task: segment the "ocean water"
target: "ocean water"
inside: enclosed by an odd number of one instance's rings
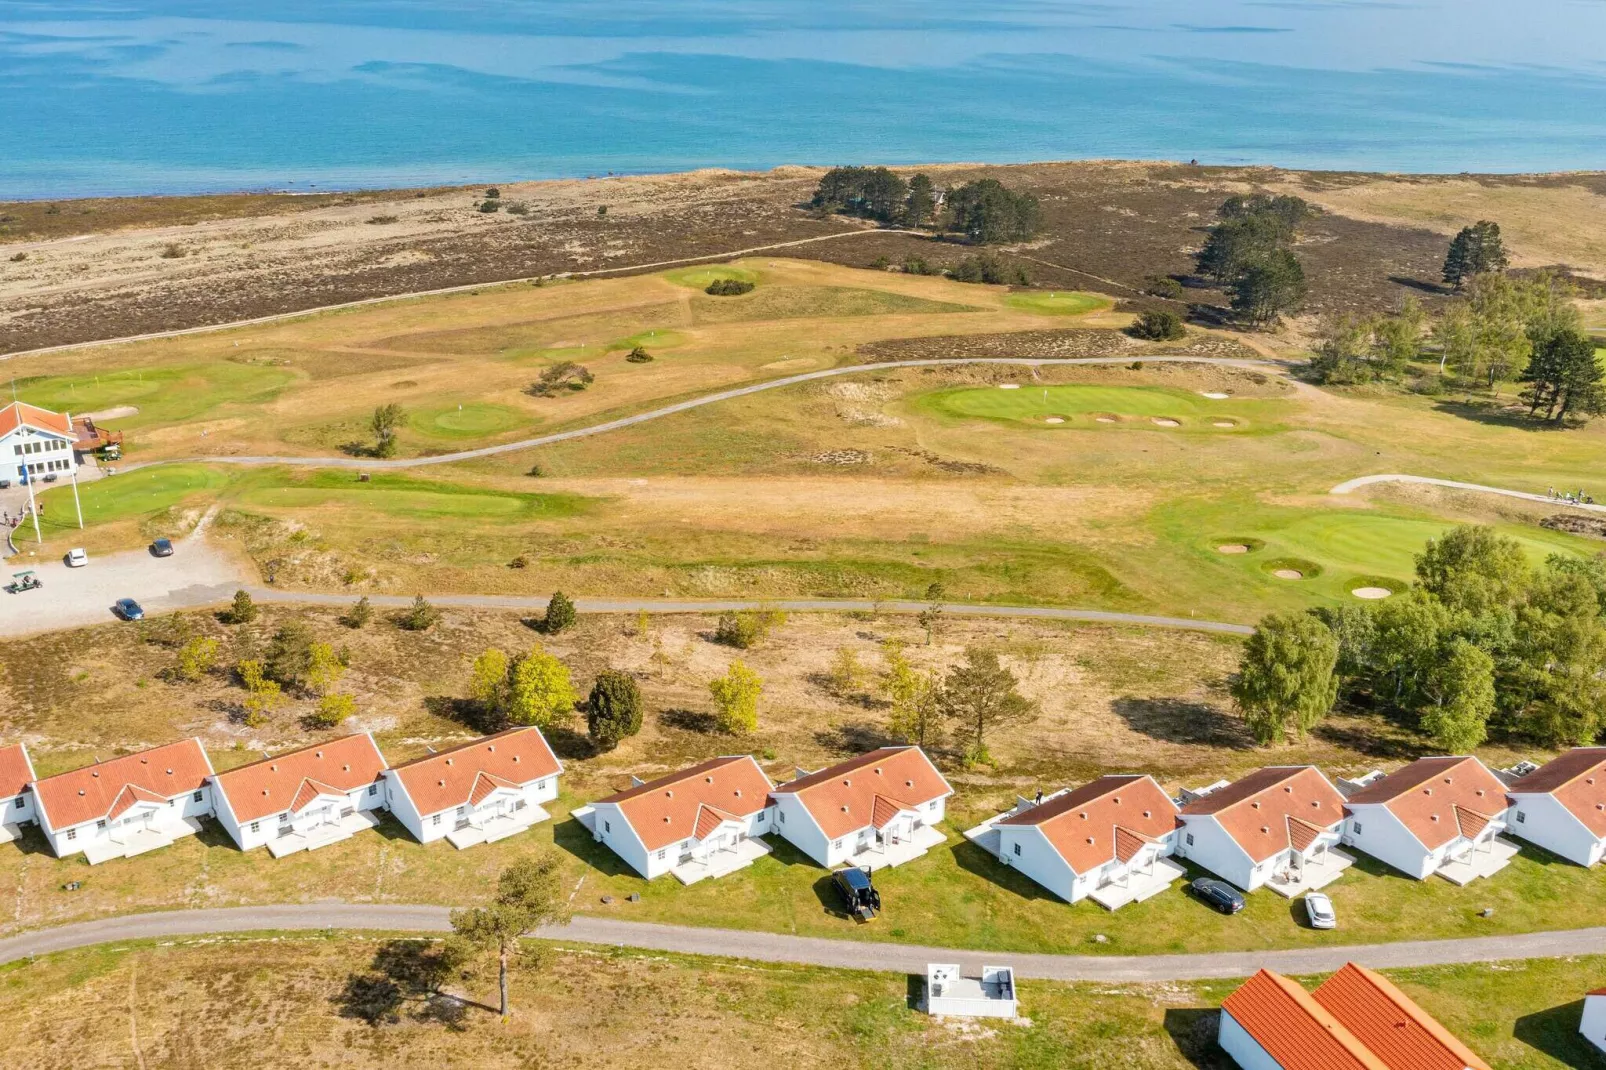
[[[1039,160],[1096,157],[1187,159],[1321,168],[1445,172],[1606,168],[1606,0],[852,0],[0,0],[0,199],[261,189],[349,188],[809,163]]]

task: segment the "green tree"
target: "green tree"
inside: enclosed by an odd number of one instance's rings
[[[1231,307],[1238,316],[1251,324],[1266,325],[1275,322],[1282,314],[1293,311],[1301,306],[1308,291],[1302,266],[1292,252],[1286,249],[1278,249],[1247,264],[1231,283]]]
[[[403,629],[411,631],[426,631],[438,622],[440,614],[420,593],[398,622]]]
[[[229,622],[235,624],[250,623],[256,619],[259,611],[248,592],[242,589],[236,591],[227,614]]]
[[[330,692],[319,697],[314,713],[308,716],[308,721],[314,728],[328,729],[338,727],[356,713],[355,697],[350,694],[342,692]]]
[[[501,649],[489,648],[477,656],[472,666],[469,690],[471,699],[479,706],[488,723],[494,723],[505,715],[510,664],[508,656]]]
[[[1453,635],[1456,624],[1450,611],[1439,599],[1419,586],[1403,594],[1389,599],[1374,610],[1375,626],[1369,654],[1372,675],[1383,699],[1403,709],[1415,709],[1433,671],[1446,638]]]
[[[1429,703],[1422,715],[1421,725],[1436,747],[1449,754],[1468,754],[1487,737],[1487,724],[1495,705],[1495,666],[1492,656],[1465,639],[1457,638],[1450,642],[1442,657],[1432,669],[1426,689]]]
[[[561,860],[553,849],[545,849],[534,855],[521,858],[502,872],[498,880],[496,895],[487,906],[453,910],[449,920],[454,933],[465,945],[497,954],[500,1015],[505,1022],[511,1011],[508,990],[509,965],[521,954],[523,935],[542,926],[565,923],[569,916],[568,900],[564,889]]]
[[[396,435],[404,420],[404,411],[400,404],[392,402],[376,407],[370,421],[370,428],[375,438],[374,452],[377,457],[386,458],[393,456],[397,451]]]
[[[1545,408],[1544,418],[1558,424],[1566,422],[1570,417],[1599,415],[1606,410],[1606,387],[1602,386],[1606,375],[1597,356],[1594,339],[1576,330],[1563,330],[1543,338],[1536,346],[1524,377],[1529,381],[1530,416],[1536,415],[1541,406]]]
[[[887,728],[893,736],[923,749],[937,746],[942,741],[942,725],[945,714],[945,702],[942,679],[934,673],[916,673],[908,669],[905,662],[905,673],[887,688],[893,699]]]
[[[935,210],[935,194],[933,184],[929,177],[924,172],[915,174],[909,181],[907,197],[905,201],[903,222],[908,226],[914,228],[924,227],[931,219]]]
[[[1218,209],[1218,216],[1225,220],[1249,217],[1256,217],[1270,220],[1282,228],[1288,238],[1292,238],[1303,224],[1316,213],[1310,204],[1297,196],[1259,193],[1248,195],[1235,195],[1226,199]]]
[[[584,366],[572,361],[559,361],[545,369],[538,378],[528,389],[529,394],[540,397],[554,397],[563,389],[573,392],[584,391],[594,380],[594,375]]]
[[[1416,575],[1423,589],[1433,594],[1449,609],[1463,611],[1475,617],[1515,605],[1523,596],[1532,577],[1520,543],[1486,526],[1461,525],[1428,542],[1416,559]]]
[[[1464,228],[1452,239],[1442,271],[1443,281],[1459,290],[1466,280],[1485,273],[1504,271],[1510,261],[1504,249],[1499,226],[1491,221],[1480,221]]]
[[[576,610],[571,600],[561,591],[555,591],[550,598],[542,624],[542,630],[548,634],[558,634],[573,626],[576,620]]]
[[[294,688],[300,686],[305,682],[310,665],[315,636],[310,626],[302,619],[292,619],[285,622],[275,633],[266,652],[265,665],[268,676],[286,686]]]
[[[190,682],[198,682],[211,672],[216,663],[219,647],[218,639],[198,636],[190,639],[180,648],[174,673],[180,679]]]
[[[830,170],[818,184],[812,203],[817,209],[840,212],[893,223],[903,218],[907,210],[909,184],[886,167],[838,167]]]
[[[863,677],[863,671],[856,653],[852,648],[844,646],[837,649],[834,654],[829,678],[832,689],[838,696],[846,697],[858,689]]]
[[[1510,653],[1501,676],[1503,704],[1524,731],[1548,746],[1592,743],[1606,725],[1606,618],[1601,617],[1601,593],[1587,568],[1557,567],[1549,566],[1532,588],[1528,602],[1521,608]]]
[[[1245,646],[1238,673],[1230,689],[1255,739],[1264,746],[1284,739],[1291,730],[1300,739],[1330,711],[1337,697],[1338,684],[1334,672],[1340,647],[1336,638],[1321,621],[1307,613],[1280,613],[1263,617]]]
[[[1176,340],[1185,337],[1187,332],[1182,319],[1178,314],[1169,310],[1144,310],[1128,330],[1131,335],[1140,339],[1156,341]]]
[[[237,663],[235,672],[248,693],[243,702],[243,721],[248,727],[255,728],[265,724],[268,717],[282,702],[282,693],[279,683],[267,676],[262,661],[255,659],[244,659]]]
[[[946,199],[952,229],[963,233],[970,241],[986,244],[1031,240],[1041,222],[1041,210],[1036,196],[1011,190],[994,179],[982,179],[965,184],[950,191]]]
[[[1395,315],[1381,317],[1373,322],[1371,353],[1373,364],[1382,375],[1396,375],[1404,371],[1420,354],[1426,317],[1420,303],[1409,296]]]
[[[572,685],[569,670],[563,662],[536,645],[528,653],[514,661],[509,670],[506,706],[507,721],[519,725],[533,725],[545,729],[561,726],[572,717],[579,697]]]
[[[1293,231],[1285,222],[1275,217],[1257,214],[1227,217],[1212,227],[1202,248],[1195,258],[1197,271],[1219,283],[1228,283],[1238,278],[1251,266],[1284,249],[1293,236]]]
[[[1371,381],[1377,375],[1370,359],[1373,324],[1371,320],[1353,316],[1327,318],[1319,328],[1310,367],[1316,381],[1329,385],[1345,385]]]
[[[621,740],[639,733],[644,721],[644,701],[636,680],[628,673],[606,668],[597,676],[586,702],[588,735],[600,751],[613,750]]]
[[[309,648],[306,681],[307,688],[316,696],[326,696],[336,688],[346,672],[346,666],[340,655],[335,651],[332,645],[326,642],[313,642]]]
[[[965,662],[950,671],[942,685],[940,699],[943,714],[960,725],[960,730],[968,739],[966,760],[972,762],[990,762],[987,739],[990,733],[1003,726],[1028,719],[1035,714],[1037,706],[1019,693],[1017,679],[1009,669],[1001,664],[996,652],[978,647],[966,647]]]
[[[710,682],[709,687],[715,706],[715,717],[718,727],[726,733],[740,735],[749,734],[756,730],[758,721],[758,701],[762,692],[762,679],[741,661],[737,660],[732,662],[726,674]]]

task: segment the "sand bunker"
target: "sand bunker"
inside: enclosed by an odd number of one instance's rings
[[[1212,426],[1219,428],[1228,429],[1236,427],[1238,425],[1233,421],[1227,420],[1212,421]]]
[[[1217,400],[1228,399],[1231,395],[1226,393],[1220,392],[1200,391],[1201,395],[1209,399]]]
[[[1389,598],[1393,592],[1387,588],[1375,586],[1364,586],[1353,589],[1350,593],[1355,597],[1367,600],[1379,600]]]
[[[1105,415],[1095,416],[1095,422],[1103,424],[1113,424],[1118,422],[1117,417]]]
[[[1170,428],[1181,427],[1180,421],[1171,418],[1153,417],[1152,422],[1158,426]]]
[[[1044,422],[1047,424],[1061,424],[1065,423],[1065,418],[1058,416],[1049,416],[1044,418]]]
[[[1000,384],[1000,389],[1012,390],[1020,388],[1019,384],[1010,383],[1008,384]]]
[[[1216,547],[1217,553],[1233,555],[1246,554],[1250,552],[1250,547],[1244,544],[1224,544]]]
[[[1285,568],[1281,568],[1272,571],[1272,575],[1277,578],[1285,580],[1303,580],[1304,574],[1298,570]]]

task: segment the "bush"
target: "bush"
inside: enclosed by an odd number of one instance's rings
[[[597,210],[597,215],[600,217],[605,217],[607,214],[607,206],[599,206]]]
[[[600,750],[613,750],[623,738],[637,734],[642,727],[644,716],[644,704],[640,690],[634,678],[626,673],[606,668],[597,678],[586,702],[588,735]]]
[[[193,637],[180,650],[174,672],[177,677],[188,682],[198,682],[215,667],[219,645],[218,640],[208,637]]]
[[[522,202],[510,202],[504,207],[507,213],[513,215],[527,215],[529,211],[528,206]]]
[[[499,199],[501,195],[498,187],[489,187],[485,193],[485,197],[492,200]]]
[[[416,596],[413,604],[401,618],[399,624],[403,629],[411,631],[426,631],[439,621],[440,612],[434,607],[420,594]]]
[[[1146,292],[1154,296],[1174,300],[1180,299],[1184,293],[1184,288],[1180,282],[1169,276],[1150,275],[1144,279],[1144,288]]]
[[[738,659],[732,663],[726,675],[710,682],[709,688],[716,707],[715,718],[721,731],[731,734],[748,734],[756,729],[758,718],[758,700],[762,691],[762,679]]]
[[[643,346],[636,346],[627,355],[626,360],[631,363],[644,363],[651,362],[655,359]]]
[[[380,214],[369,217],[366,221],[368,224],[377,225],[393,224],[398,221],[398,216],[387,214]]]
[[[184,249],[176,243],[170,243],[165,246],[159,256],[165,259],[172,259],[183,258],[186,254]]]
[[[528,390],[533,395],[543,397],[553,397],[561,388],[576,392],[586,389],[594,380],[594,375],[584,366],[571,361],[560,361],[544,370],[538,379]]]
[[[25,252],[18,252],[10,257],[10,261],[16,263],[26,261],[29,255]]]
[[[510,569],[521,570],[527,568],[529,563],[526,555],[518,555],[511,560],[508,566]]]
[[[345,693],[334,692],[325,695],[320,699],[314,711],[305,718],[311,728],[328,729],[337,727],[355,714],[355,700],[353,696]]]
[[[257,618],[259,611],[248,593],[244,590],[237,590],[232,601],[230,608],[225,615],[229,623],[236,624],[249,623]]]
[[[944,274],[940,267],[935,267],[922,257],[910,256],[903,261],[902,268],[903,272],[910,274],[924,276],[932,276]]]
[[[1175,340],[1184,337],[1187,333],[1181,317],[1169,310],[1147,310],[1141,313],[1135,323],[1128,329],[1128,333],[1137,338],[1155,341]]]
[[[576,620],[576,611],[572,601],[560,591],[556,591],[550,598],[543,622],[543,631],[549,634],[558,634],[573,626]]]
[[[736,279],[716,279],[705,289],[705,293],[715,296],[738,296],[746,294],[754,290],[755,286],[752,282]]]
[[[482,213],[494,213],[500,210],[500,203],[494,200],[486,200],[478,205],[478,211]]]
[[[716,625],[715,642],[739,649],[747,649],[761,641],[775,628],[784,623],[786,614],[776,609],[762,609],[751,611],[727,611],[720,616]]]
[[[354,629],[363,629],[373,618],[373,609],[368,598],[363,595],[340,621],[348,627]]]
[[[1023,268],[1009,266],[990,254],[985,253],[963,259],[951,270],[952,277],[960,282],[1000,285],[1030,285],[1030,278]]]

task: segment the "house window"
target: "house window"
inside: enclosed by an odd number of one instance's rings
[[[1358,821],[1353,823],[1353,831],[1355,835],[1361,834],[1362,830],[1362,825]]]
[[[778,818],[781,823],[785,823],[786,819],[785,811],[778,811]]]
[[[934,811],[939,807],[940,800],[932,800],[928,805],[928,810]]]
[[[377,784],[368,786],[368,795],[371,797],[377,795]]]
[[[1519,810],[1516,815],[1517,823],[1525,823],[1525,813]]]
[[[201,802],[203,798],[203,792],[199,790],[193,793],[192,798],[193,802]]]
[[[662,860],[666,858],[667,849],[661,849],[656,852],[656,859]]]
[[[441,822],[441,814],[435,814],[432,818],[432,825],[438,826]]]
[[[605,820],[604,823],[604,833],[611,833],[611,823]]]
[[[97,820],[96,825],[97,829],[105,829],[107,824],[105,820]]]
[[[18,810],[24,808],[25,804],[25,798],[20,796],[15,799],[15,806]]]
[[[68,840],[75,840],[76,836],[76,829],[68,829],[64,837]]]
[[[764,823],[767,818],[767,813],[761,810],[758,814],[756,819],[757,823]],[[19,807],[21,804],[21,800],[19,800]]]
[[[1016,856],[1020,856],[1022,852],[1021,844],[1017,843],[1013,845],[1013,852]]]
[[[839,849],[842,845],[843,840],[839,840],[833,841],[831,845],[833,849]]]
[[[1191,847],[1194,843],[1194,836],[1191,832],[1186,835],[1186,844]]]

